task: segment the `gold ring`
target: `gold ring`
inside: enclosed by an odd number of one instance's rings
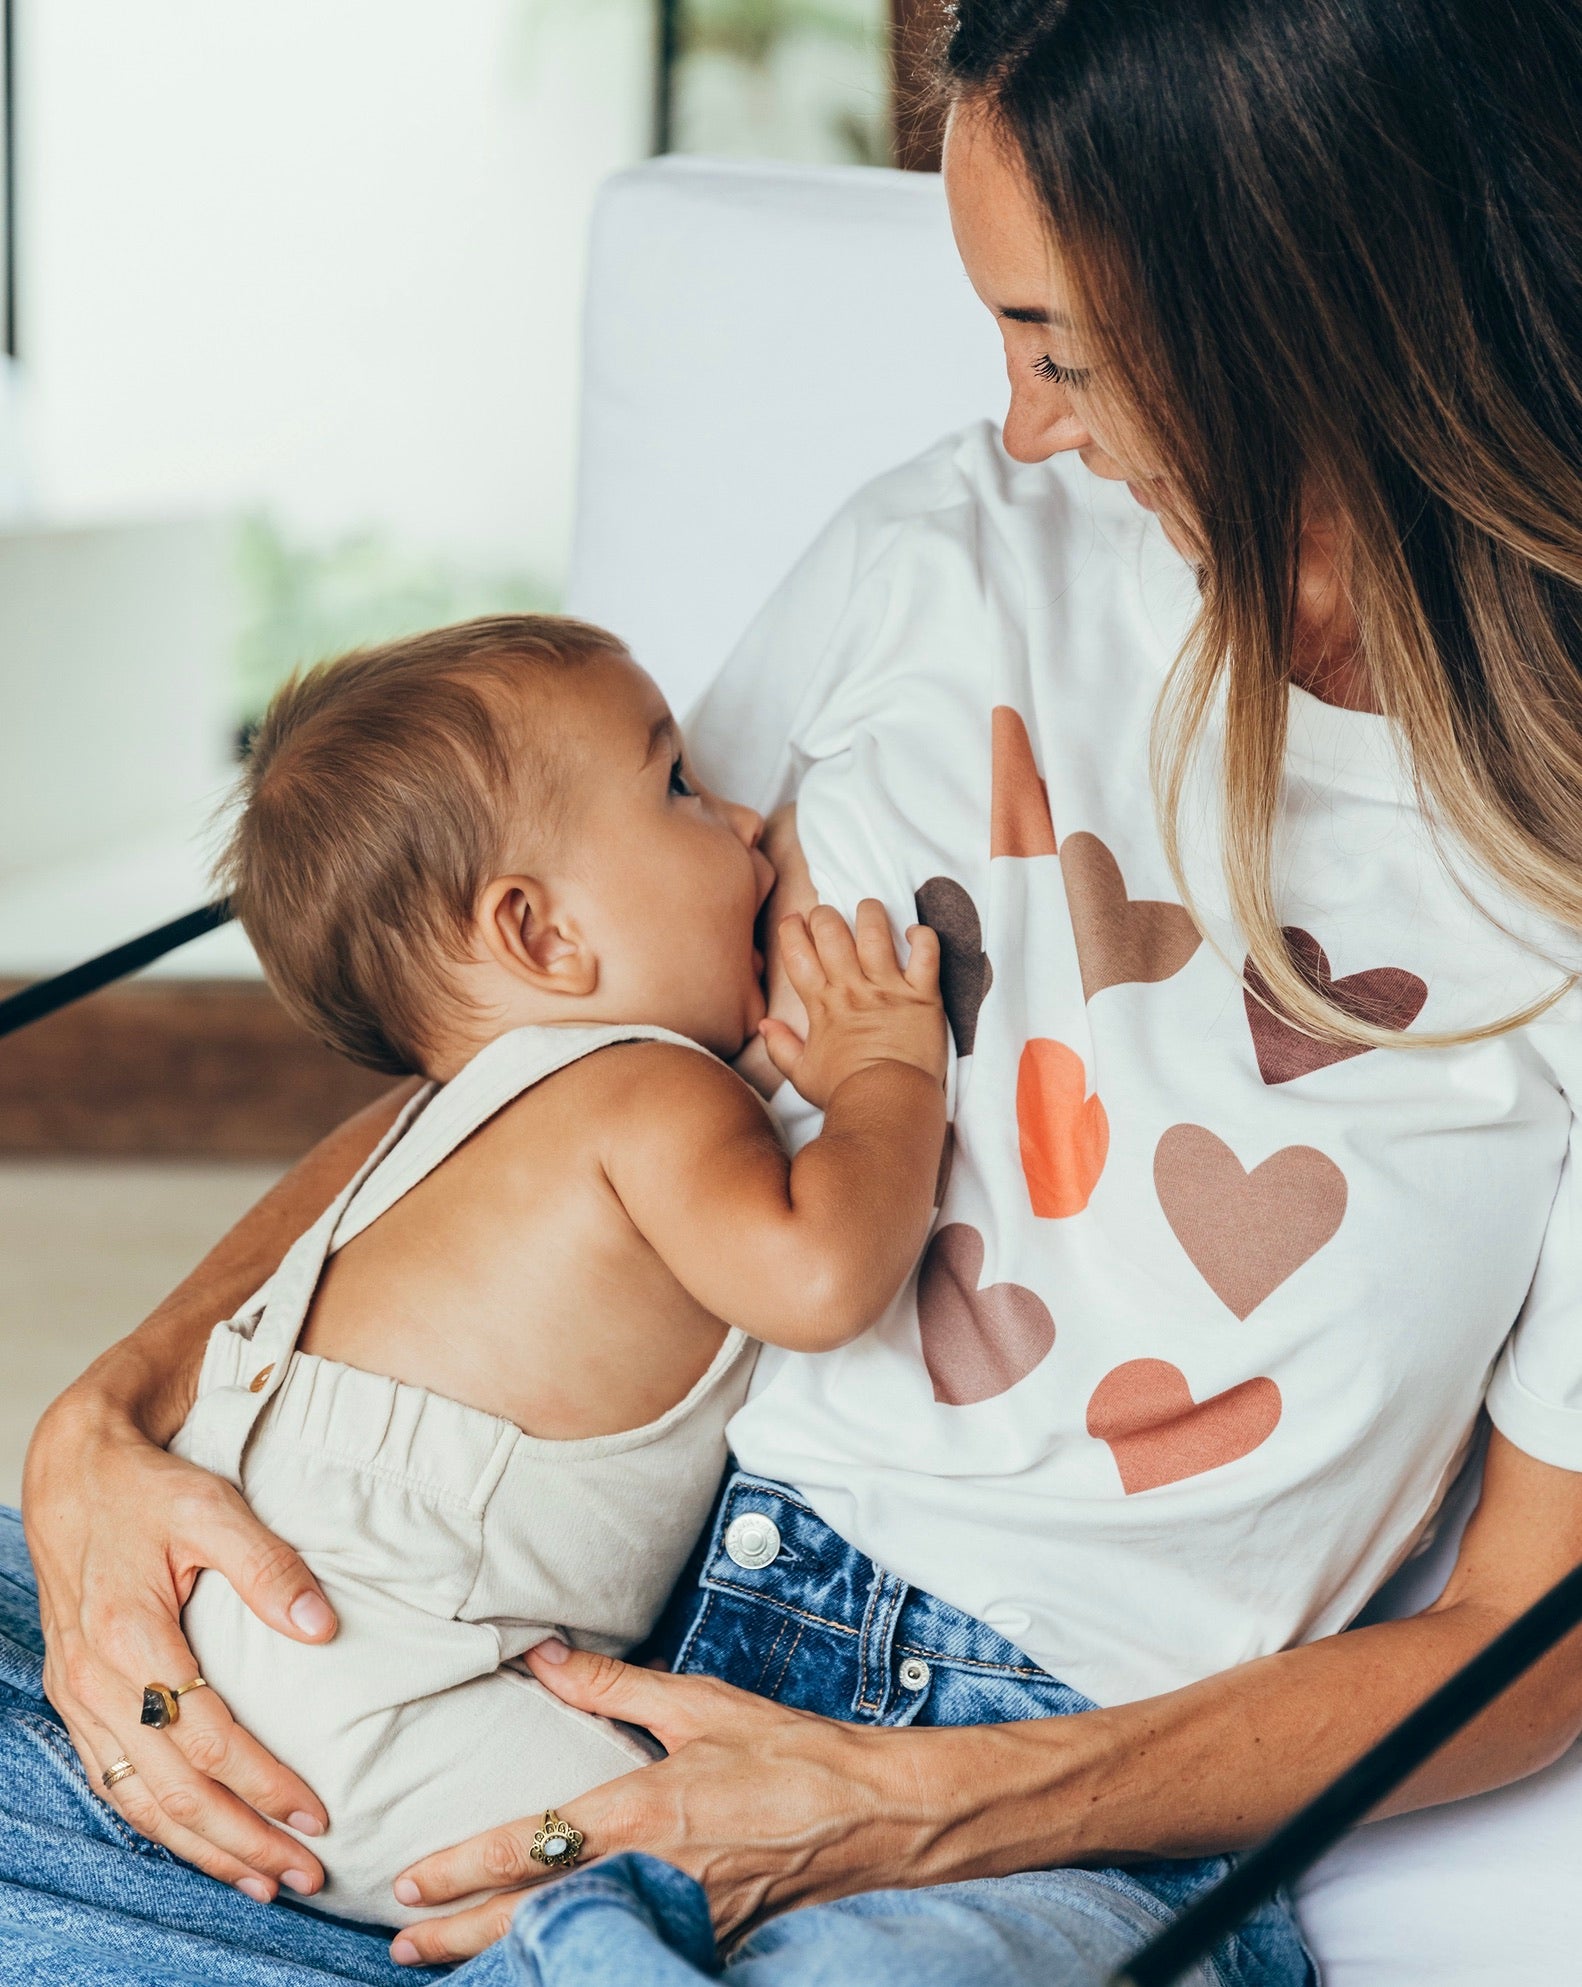
[[[585,1840],[584,1834],[561,1819],[553,1809],[545,1810],[543,1825],[536,1831],[530,1850],[530,1857],[548,1868],[558,1870],[571,1868],[578,1863]]]
[[[156,1729],[164,1729],[178,1722],[180,1714],[178,1699],[191,1690],[209,1687],[205,1679],[200,1675],[183,1685],[173,1688],[157,1681],[146,1685],[143,1691],[140,1724]]]
[[[103,1784],[107,1792],[121,1781],[136,1774],[137,1768],[129,1759],[123,1756],[111,1764],[102,1775]]]

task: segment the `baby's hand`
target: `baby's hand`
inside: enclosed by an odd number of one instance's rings
[[[830,906],[818,905],[806,916],[789,916],[780,926],[781,954],[788,977],[807,1009],[809,1024],[805,1041],[783,1021],[767,1018],[759,1028],[772,1062],[809,1102],[823,1110],[841,1082],[865,1068],[888,1060],[910,1065],[942,1083],[947,1069],[947,1035],[939,988],[940,943],[932,929],[920,925],[909,928],[910,955],[904,972],[899,963],[887,915],[879,902],[868,898],[858,906],[855,936],[843,917]]]

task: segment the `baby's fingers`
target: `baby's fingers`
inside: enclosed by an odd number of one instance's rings
[[[766,1017],[759,1025],[759,1034],[769,1058],[780,1075],[794,1082],[795,1074],[807,1047],[804,1041],[786,1022]]]
[[[857,907],[855,924],[857,953],[864,973],[871,983],[896,987],[902,977],[888,915],[879,900],[865,898]]]
[[[852,932],[844,917],[830,905],[816,905],[809,915],[808,926],[824,972],[830,981],[850,982],[863,977]]]
[[[800,913],[784,918],[779,927],[780,958],[792,987],[806,1006],[827,986],[827,976],[806,919]]]
[[[938,935],[930,926],[918,924],[909,928],[907,934],[910,949],[905,975],[906,982],[918,993],[934,997],[939,993],[941,950]]]

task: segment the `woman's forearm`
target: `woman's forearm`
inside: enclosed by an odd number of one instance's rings
[[[1063,1719],[938,1735],[962,1748],[962,1757],[937,1762],[938,1773],[959,1786],[996,1786],[1000,1797],[973,1825],[994,1838],[993,1866],[1005,1871],[1051,1863],[1103,1864],[1155,1856],[1189,1856],[1238,1850],[1262,1839],[1332,1780],[1506,1625],[1508,1611],[1470,1603],[1339,1635],[1257,1661],[1161,1697]],[[1378,1812],[1402,1812],[1472,1794],[1519,1778],[1557,1758],[1582,1727],[1582,1662],[1574,1637],[1426,1764]]]
[[[214,1324],[234,1311],[272,1272],[295,1237],[310,1225],[377,1144],[414,1088],[408,1083],[375,1101],[323,1139],[262,1198],[136,1330],[107,1350],[57,1401],[46,1420],[131,1420],[149,1439],[163,1444],[176,1432],[191,1406],[205,1341]]]

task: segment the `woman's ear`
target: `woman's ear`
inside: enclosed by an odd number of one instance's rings
[[[535,878],[519,875],[494,878],[479,896],[476,932],[491,961],[513,977],[545,993],[581,998],[597,990],[600,964],[564,908],[556,906],[547,887]]]

